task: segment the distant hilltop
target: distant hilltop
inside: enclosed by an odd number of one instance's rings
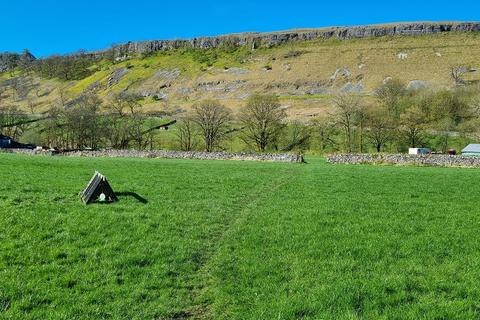
[[[209,49],[227,45],[232,46],[250,46],[254,49],[261,47],[270,47],[294,41],[305,41],[319,39],[329,39],[333,38],[341,40],[360,38],[409,35],[423,35],[450,32],[464,33],[469,32],[480,32],[480,22],[415,22],[411,23],[399,23],[359,26],[333,27],[306,29],[261,33],[257,32],[249,32],[209,37],[198,37],[190,39],[134,41],[112,46],[112,48],[98,51],[86,52],[88,56],[101,57],[113,54],[117,57],[135,53],[149,53],[175,49],[186,48]],[[22,55],[17,53],[0,53],[0,72],[5,71],[7,66],[20,59]],[[74,53],[69,56],[79,55]],[[29,59],[35,59],[32,55]]]
[[[133,42],[117,45],[113,47],[115,56],[119,56],[131,53],[149,53],[159,51],[183,48],[196,48],[203,49],[219,47],[225,45],[242,46],[249,45],[253,48],[262,47],[269,47],[293,41],[305,41],[317,39],[327,39],[334,38],[342,40],[361,38],[388,36],[436,34],[436,33],[453,32],[463,33],[468,32],[480,32],[480,22],[417,22],[413,23],[403,23],[376,25],[341,27],[333,27],[313,29],[303,29],[286,31],[263,33],[253,32],[225,35],[213,37],[199,37],[186,40],[156,40]],[[96,55],[103,55],[112,49],[90,53]]]

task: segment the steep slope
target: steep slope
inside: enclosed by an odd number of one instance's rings
[[[328,31],[322,29],[309,38],[300,34],[312,35],[312,30],[263,35],[261,45],[254,48],[249,41],[222,43],[217,39],[216,45],[195,48],[187,46],[169,50],[159,49],[153,52],[145,52],[140,44],[130,44],[111,57],[107,55],[107,51],[94,53],[103,56],[92,68],[94,72],[87,78],[77,81],[45,80],[34,74],[19,77],[18,71],[0,73],[3,102],[17,105],[38,112],[45,111],[62,97],[72,99],[86,91],[94,92],[106,101],[115,92],[129,91],[141,94],[144,98],[142,102],[146,111],[168,111],[173,113],[187,109],[199,99],[210,98],[218,99],[231,108],[237,109],[252,92],[266,92],[278,94],[290,117],[304,119],[320,114],[329,108],[331,96],[339,92],[352,92],[368,95],[388,77],[398,78],[414,89],[420,87],[438,88],[452,86],[451,72],[452,66],[463,66],[473,71],[480,65],[480,33],[471,31],[477,31],[478,24],[417,24],[365,27],[327,29],[336,31],[330,37],[318,36]],[[20,80],[27,83],[30,90],[19,95],[14,88]],[[475,81],[480,78],[476,72],[470,72],[467,76],[469,80]],[[268,43],[266,39],[277,39],[277,43]],[[295,40],[282,41],[278,40],[289,37]],[[404,26],[423,26],[416,29]],[[207,43],[197,39],[195,43]],[[155,42],[149,42],[152,49]]]

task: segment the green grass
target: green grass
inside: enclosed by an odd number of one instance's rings
[[[109,71],[101,70],[75,83],[72,87],[68,88],[68,92],[76,96],[81,94],[87,90],[89,86],[93,85],[96,82],[106,81],[106,79],[109,75],[111,73],[107,72]]]
[[[278,98],[282,101],[287,100],[312,100],[310,99],[320,100],[333,99],[331,98],[335,95],[329,94],[307,94],[305,95],[287,95],[281,96]]]
[[[174,319],[189,318],[212,319],[449,319],[480,318],[480,267],[478,202],[480,170],[471,169],[379,166],[332,166],[317,158],[307,159],[307,165],[254,162],[134,159],[93,159],[15,156],[2,154],[0,161],[0,319]],[[84,206],[77,196],[96,169],[107,175],[116,192],[135,192],[149,201],[145,204],[124,195],[116,204]]]

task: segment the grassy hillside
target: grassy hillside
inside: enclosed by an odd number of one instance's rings
[[[130,56],[127,60],[115,62],[104,60],[92,67],[93,74],[83,80],[62,82],[33,77],[37,88],[19,100],[8,87],[4,94],[7,100],[27,108],[33,105],[35,110],[44,111],[57,101],[61,92],[64,97],[74,98],[86,90],[94,91],[106,100],[111,93],[127,90],[140,93],[146,96],[143,102],[146,110],[176,111],[189,108],[193,102],[203,98],[214,98],[222,100],[226,105],[234,109],[243,104],[246,97],[253,92],[278,93],[291,118],[307,118],[323,112],[329,107],[331,95],[342,90],[359,92],[367,95],[387,77],[397,78],[407,83],[412,80],[421,80],[433,88],[451,86],[450,70],[453,65],[462,65],[475,68],[480,66],[480,34],[463,34],[447,33],[438,35],[383,37],[340,41],[332,39],[293,43],[277,47],[252,50],[246,47],[202,50],[184,49],[158,53],[148,56]],[[332,79],[335,72],[346,67],[348,74]],[[0,80],[7,80],[18,75],[7,73],[0,75]],[[472,73],[469,80],[479,80],[480,74]]]
[[[317,158],[307,159],[307,165],[249,162],[135,159],[96,159],[31,157],[0,154],[0,271],[0,317],[7,319],[85,318],[144,319],[308,319],[437,318],[460,319],[479,317],[478,271],[480,263],[477,206],[471,195],[480,193],[480,186],[471,182],[480,179],[480,171],[472,169],[373,166],[332,166]],[[120,202],[109,205],[82,205],[77,195],[95,170],[99,170],[106,175],[117,192],[134,192],[149,201],[143,203],[130,196],[120,196]]]

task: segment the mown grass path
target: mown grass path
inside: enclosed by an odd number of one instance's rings
[[[250,223],[249,221],[256,212],[257,208],[265,201],[274,195],[281,187],[292,179],[294,170],[290,169],[286,169],[273,179],[265,181],[258,186],[251,190],[251,192],[247,197],[243,198],[231,207],[232,212],[235,218],[226,223],[224,228],[215,241],[216,245],[209,251],[208,258],[202,263],[202,267],[197,274],[206,285],[202,288],[208,290],[208,284],[212,282],[212,265],[218,257],[224,241],[237,231],[239,226]],[[202,318],[210,313],[209,307],[212,302],[205,298],[205,292],[202,289],[193,296],[193,301],[197,303],[189,312],[180,313],[190,317]]]
[[[328,165],[320,159],[311,159],[307,165],[251,162],[137,159],[86,159],[0,155],[0,318],[11,319],[289,319],[421,319],[444,318],[453,319],[480,318],[480,218],[476,199],[480,192],[480,171],[475,169]],[[83,206],[77,195],[95,170],[99,170],[108,177],[116,192],[136,192],[149,201],[145,204],[124,195],[117,204]]]

